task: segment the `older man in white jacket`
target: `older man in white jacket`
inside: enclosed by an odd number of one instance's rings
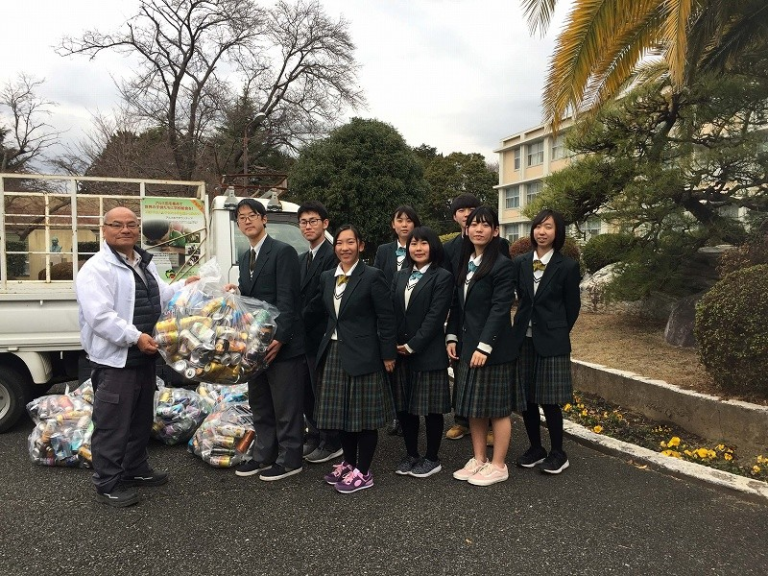
[[[156,486],[168,482],[168,472],[153,470],[148,463],[147,450],[153,418],[153,402],[156,378],[155,365],[158,346],[151,334],[163,307],[183,284],[167,285],[161,280],[150,254],[136,246],[140,231],[136,215],[129,208],[119,207],[105,213],[103,231],[104,239],[100,251],[85,263],[77,275],[76,286],[82,343],[91,364],[91,379],[95,393],[93,415],[94,427],[91,444],[94,473],[93,478],[98,501],[117,507],[131,506],[139,501],[135,486]]]

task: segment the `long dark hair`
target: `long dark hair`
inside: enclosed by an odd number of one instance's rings
[[[413,229],[409,235],[406,242],[406,268],[413,268],[413,261],[411,260],[409,247],[412,240],[426,241],[429,245],[430,263],[441,263],[443,260],[444,250],[439,238],[436,233],[429,228],[424,226],[420,226]]]
[[[489,273],[492,269],[500,255],[500,238],[498,235],[493,237],[483,252],[482,262],[475,272],[474,277],[477,281]],[[490,224],[492,228],[499,228],[499,221],[496,211],[486,206],[479,206],[472,211],[469,215],[466,222],[466,229],[468,230],[471,223],[476,222],[482,222]],[[457,277],[457,285],[461,285],[465,282],[468,271],[467,267],[471,256],[474,251],[474,246],[467,234],[463,239],[461,250],[461,256],[459,262],[459,269]]]

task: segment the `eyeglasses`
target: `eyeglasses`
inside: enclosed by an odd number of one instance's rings
[[[237,218],[239,222],[250,222],[260,216],[260,215],[256,213],[252,213],[248,215],[241,215]]]
[[[303,219],[299,220],[299,223],[300,227],[304,227],[308,225],[310,226],[314,226],[323,221],[322,220],[321,218],[312,218],[310,219]]]
[[[113,222],[109,223],[104,223],[104,226],[111,228],[114,230],[118,231],[124,228],[126,228],[130,230],[134,230],[138,229],[139,225],[137,222],[129,222],[125,223],[117,222]]]

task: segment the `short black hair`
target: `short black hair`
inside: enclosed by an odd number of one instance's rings
[[[267,212],[263,204],[257,200],[253,198],[245,198],[240,200],[237,206],[235,213],[239,214],[240,209],[243,207],[247,207],[251,208],[253,212],[260,214],[262,216],[266,216]]]
[[[452,216],[455,215],[458,210],[464,208],[477,208],[482,204],[477,197],[470,193],[464,193],[454,198],[450,206]]]
[[[555,252],[559,252],[562,248],[565,242],[565,221],[563,215],[556,211],[549,209],[544,209],[538,213],[531,223],[530,238],[532,248],[535,249],[537,245],[534,232],[536,227],[551,216],[555,225],[555,238],[553,244],[553,248]]]
[[[435,232],[426,226],[418,226],[413,229],[409,235],[406,242],[406,263],[407,267],[413,266],[413,262],[410,257],[409,247],[412,240],[423,240],[428,242],[429,246],[430,263],[436,263],[439,265],[443,261],[444,251],[443,246],[439,238]]]
[[[404,215],[410,219],[414,224],[415,228],[421,226],[420,220],[414,208],[408,205],[399,205],[393,213],[392,220],[393,221],[399,216]]]
[[[309,212],[314,212],[318,214],[323,221],[329,219],[328,213],[326,208],[322,203],[318,201],[311,200],[301,204],[298,209],[297,214],[297,218],[301,218],[302,215]]]

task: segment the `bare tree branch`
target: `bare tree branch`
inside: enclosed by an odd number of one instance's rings
[[[6,110],[8,114],[7,118],[0,113],[0,172],[25,172],[32,163],[43,161],[45,151],[58,141],[60,133],[53,130],[43,119],[51,115],[50,107],[56,104],[39,96],[36,92],[37,88],[45,82],[22,73],[15,80],[7,82],[0,90],[0,111]]]
[[[225,110],[234,103],[233,95],[246,85],[251,98],[268,118],[270,141],[279,146],[294,148],[340,119],[345,106],[359,107],[364,101],[356,82],[357,66],[347,24],[343,19],[333,23],[325,14],[317,1],[297,0],[293,4],[280,0],[271,11],[263,9],[253,0],[142,0],[139,11],[119,31],[108,33],[92,30],[79,37],[65,37],[58,48],[60,55],[82,54],[94,58],[104,49],[134,57],[138,63],[133,76],[122,81],[118,87],[127,111],[145,128],[159,127],[164,128],[179,179],[190,179],[200,170],[202,157],[211,156],[205,150],[206,142],[225,118]]]

